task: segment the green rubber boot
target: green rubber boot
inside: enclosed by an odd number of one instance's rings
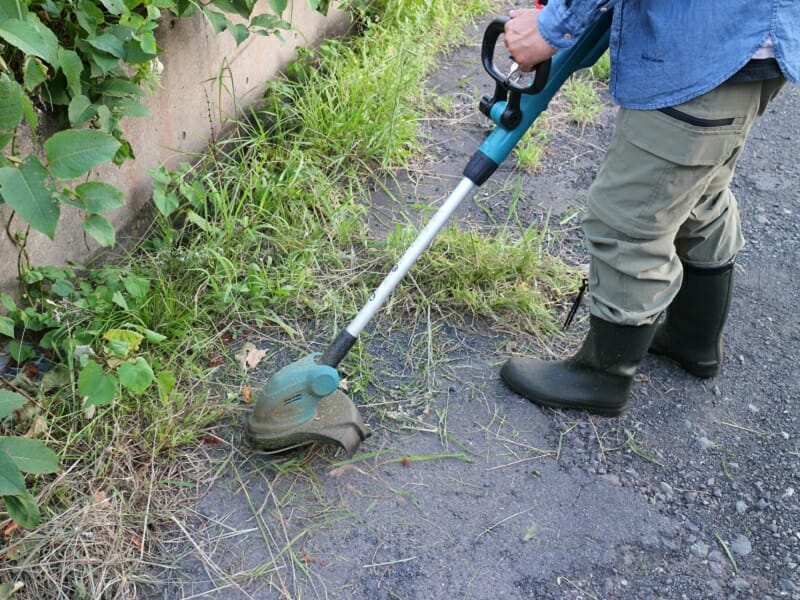
[[[714,377],[719,373],[723,358],[722,331],[727,318],[733,284],[733,261],[725,265],[713,268],[705,268],[684,264],[684,274],[680,290],[666,312],[666,320],[658,327],[650,349],[651,353],[663,355],[677,362],[685,370],[698,377],[705,378]]]
[[[500,372],[502,378],[511,389],[536,404],[557,408],[586,410],[602,416],[618,416],[626,410],[634,373],[641,359],[646,355],[655,331],[655,325],[627,326],[608,322],[592,315],[590,319],[590,330],[582,346],[575,356],[565,360],[554,361],[520,358],[513,358],[507,361]]]

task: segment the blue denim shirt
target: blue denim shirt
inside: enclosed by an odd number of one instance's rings
[[[800,0],[551,0],[542,10],[538,22],[541,35],[556,49],[567,48],[574,44],[584,28],[602,12],[614,8],[610,46],[612,65],[610,90],[613,100],[622,107],[634,109],[653,109],[676,105],[692,99],[718,86],[743,67],[769,37],[773,41],[775,57],[785,77],[796,84],[800,79]]]

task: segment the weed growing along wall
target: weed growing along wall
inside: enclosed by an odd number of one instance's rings
[[[326,17],[312,9],[306,0],[298,0],[289,3],[282,16],[292,24],[293,30],[281,32],[282,40],[275,36],[251,35],[238,45],[234,36],[228,31],[217,33],[205,14],[198,13],[181,19],[165,16],[155,33],[158,46],[163,49],[156,64],[161,71],[158,86],[139,100],[148,108],[149,116],[123,119],[120,124],[136,158],[122,163],[119,167],[109,163],[92,169],[87,176],[69,184],[75,187],[86,180],[107,182],[122,190],[126,198],[123,206],[103,215],[117,232],[128,230],[149,200],[152,187],[148,172],[163,163],[172,168],[206,150],[208,142],[218,136],[226,121],[242,109],[260,98],[266,81],[274,77],[295,55],[295,49],[301,45],[311,45],[346,26],[345,14],[331,7]],[[0,204],[0,220],[4,224],[0,236],[0,290],[16,292],[19,261],[37,265],[64,265],[67,261],[84,262],[101,247],[96,240],[85,233],[85,213],[64,205],[52,239],[37,230],[28,230],[28,224],[11,210],[9,204]],[[30,138],[18,140],[18,147],[23,151],[33,143]],[[19,248],[24,237],[24,251]]]

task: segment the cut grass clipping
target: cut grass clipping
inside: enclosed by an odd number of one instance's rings
[[[263,104],[193,166],[154,171],[154,202],[160,214],[146,241],[99,268],[32,269],[23,274],[28,285],[25,304],[13,309],[16,344],[34,353],[46,343],[53,360],[62,363],[65,380],[53,389],[29,387],[30,411],[40,439],[59,456],[60,472],[28,477],[26,483],[41,511],[42,525],[27,530],[5,523],[0,544],[0,582],[11,584],[19,598],[133,598],[150,593],[175,560],[191,552],[191,502],[217,474],[203,453],[221,442],[210,430],[241,407],[241,386],[242,372],[231,356],[236,338],[257,326],[306,352],[303,330],[309,319],[333,325],[357,311],[377,281],[360,275],[371,268],[382,271],[414,234],[401,229],[375,259],[362,224],[372,178],[404,166],[419,149],[417,125],[428,106],[424,79],[438,52],[459,40],[452,35],[469,19],[493,10],[488,2],[435,3],[425,0],[353,3],[360,35],[326,42],[318,50],[309,50],[288,70],[291,76],[271,83]],[[419,309],[478,314],[546,333],[553,330],[551,304],[575,289],[565,266],[542,252],[539,232],[497,229],[482,234],[450,228],[443,233],[398,293],[410,316]],[[91,359],[103,368],[97,377],[114,377],[124,361],[141,366],[133,383],[116,386],[111,397],[90,407],[83,406],[78,371]],[[290,539],[275,549],[275,573],[294,572]],[[120,332],[136,332],[136,344],[120,344]],[[253,574],[216,579],[231,586]],[[291,581],[283,581],[279,596],[291,598]]]

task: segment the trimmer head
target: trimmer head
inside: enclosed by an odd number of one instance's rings
[[[366,429],[352,400],[345,394],[337,390],[317,402],[314,416],[304,424],[279,432],[267,430],[260,430],[259,424],[252,416],[246,430],[251,445],[258,449],[277,452],[317,442],[338,444],[351,456],[355,453],[361,442],[369,436],[370,432]]]
[[[339,376],[334,368],[316,363],[317,354],[312,354],[279,370],[258,394],[255,408],[248,421],[247,436],[251,445],[259,450],[280,451],[317,442],[339,444],[349,455],[353,454],[363,440],[370,435],[361,418],[355,405],[349,397],[338,390]]]

